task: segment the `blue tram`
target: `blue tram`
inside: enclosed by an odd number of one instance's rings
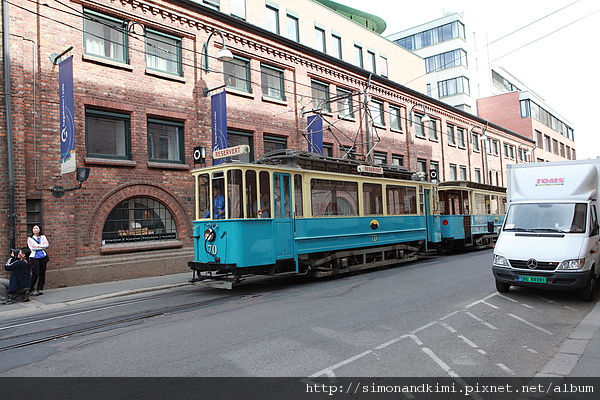
[[[401,166],[375,166],[356,160],[340,160],[303,152],[286,150],[272,153],[255,163],[229,163],[195,170],[196,204],[193,232],[195,253],[194,260],[188,264],[195,272],[194,281],[201,281],[210,286],[229,287],[247,274],[306,274],[324,276],[412,260],[430,242],[440,241],[438,231],[430,226],[437,222],[431,217],[436,214],[437,201],[433,201],[435,184],[411,180],[412,174]]]
[[[403,167],[387,165],[374,165],[351,159],[335,159],[301,151],[284,150],[271,153],[254,163],[226,163],[193,171],[196,191],[195,218],[193,225],[194,259],[188,265],[194,272],[193,282],[200,282],[205,286],[230,288],[246,276],[255,274],[272,275],[302,274],[320,277],[414,260],[419,253],[442,243],[443,223],[455,215],[440,215],[438,195],[438,185],[424,181]]]
[[[491,247],[496,241],[506,213],[506,188],[468,181],[448,181],[438,184],[438,193],[441,224],[440,223],[441,247],[469,247],[480,248]]]

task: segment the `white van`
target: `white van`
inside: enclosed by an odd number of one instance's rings
[[[593,301],[600,270],[600,237],[597,206],[597,198],[600,193],[600,159],[583,160],[545,163],[511,164],[507,166],[508,183],[507,194],[509,205],[505,221],[494,250],[492,270],[496,281],[496,287],[499,292],[508,292],[511,285],[558,290],[578,290],[581,300]]]

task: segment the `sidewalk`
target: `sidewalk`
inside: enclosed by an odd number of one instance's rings
[[[31,297],[32,301],[25,303],[19,302],[9,305],[0,305],[0,318],[30,314],[36,311],[58,309],[71,305],[75,305],[105,299],[190,285],[188,281],[192,275],[187,273],[111,282],[46,290],[42,296]],[[584,318],[563,343],[554,356],[535,377],[600,377],[600,301],[598,301],[590,313]]]
[[[14,316],[28,314],[36,310],[48,310],[64,308],[66,306],[86,303],[104,299],[117,297],[190,285],[188,281],[192,276],[191,272],[177,274],[134,279],[78,286],[44,290],[43,295],[30,297],[30,302],[18,302],[8,305],[0,305],[0,319],[7,316]]]

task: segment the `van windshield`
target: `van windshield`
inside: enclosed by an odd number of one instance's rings
[[[539,204],[512,204],[509,209],[504,227],[505,231],[546,232],[577,233],[584,233],[586,229],[586,223],[587,203],[541,203]]]

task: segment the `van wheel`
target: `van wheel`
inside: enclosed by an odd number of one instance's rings
[[[508,283],[502,282],[498,280],[496,280],[496,288],[498,292],[505,293],[509,291],[511,285]]]
[[[584,301],[590,302],[594,299],[595,295],[596,287],[597,283],[597,279],[594,274],[592,269],[592,276],[591,276],[589,281],[586,286],[581,289],[580,288],[579,295],[580,299]]]

